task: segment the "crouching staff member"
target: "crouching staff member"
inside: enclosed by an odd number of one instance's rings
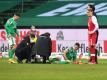
[[[22,60],[26,59],[26,63],[30,63],[31,57],[30,59],[31,48],[32,42],[33,44],[36,40],[35,39],[35,35],[34,34],[30,34],[30,36],[26,36],[20,43],[17,47],[15,51],[15,54],[18,59],[18,61],[17,59],[18,63],[22,63]]]
[[[52,45],[50,35],[50,33],[46,32],[48,33],[45,33],[39,36],[37,40],[35,45],[33,46],[32,51],[32,55],[41,55],[39,56],[43,58],[43,59],[42,63],[46,63],[46,61],[49,57],[51,54]],[[36,62],[36,61],[35,60],[35,62]]]

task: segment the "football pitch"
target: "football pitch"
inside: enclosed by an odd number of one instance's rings
[[[8,61],[5,59],[1,60],[0,58],[0,80],[107,80],[107,62],[106,58],[105,60],[99,60],[99,64],[94,65],[84,64],[78,65],[80,64],[9,64],[5,61]]]

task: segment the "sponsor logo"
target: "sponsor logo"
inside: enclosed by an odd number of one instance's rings
[[[64,43],[58,43],[56,49],[57,47],[57,52],[62,52],[67,49],[71,47],[73,47],[68,44],[69,45],[66,44],[65,46],[66,41],[62,42]],[[88,45],[86,43],[82,42],[81,41],[80,48],[77,52],[80,53],[88,53],[89,52],[88,47]],[[103,45],[102,45],[99,43],[96,48],[97,48],[97,50],[101,53],[103,53]]]

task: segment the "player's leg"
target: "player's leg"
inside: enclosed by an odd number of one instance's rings
[[[64,64],[69,63],[64,59],[63,55],[59,55],[59,54],[53,57],[50,57],[50,62],[53,63]]]
[[[13,59],[14,54],[15,50],[16,49],[10,49],[9,52],[9,58],[12,59]]]
[[[61,55],[53,55],[55,56],[50,56],[49,58],[49,62],[52,63],[56,61],[60,61],[61,57]]]
[[[97,55],[98,55],[97,50],[96,48],[95,50],[95,60],[96,64],[98,64]],[[98,37],[99,33],[100,32],[96,31],[96,38],[95,43],[96,45],[98,41]]]
[[[90,44],[89,48],[91,56],[90,55],[91,58],[89,59],[92,59],[91,63],[94,64],[96,63],[95,57],[96,53],[96,46],[97,36],[99,36],[95,33],[91,35],[90,40]]]
[[[15,43],[15,38],[11,36],[11,37],[8,38],[9,48],[8,55],[9,53],[9,58],[8,62],[11,63],[16,63],[13,59],[15,51],[16,46]]]
[[[89,35],[88,37],[89,41],[89,45],[90,57],[90,61],[91,59],[90,63],[93,63],[91,62],[95,63],[95,47],[94,49],[95,46],[93,44],[93,35]]]
[[[92,36],[90,35],[88,35],[88,46],[90,54],[89,63],[92,61],[90,49],[91,47],[91,43],[92,39],[91,41]]]
[[[97,50],[96,48],[95,59],[96,64],[98,64],[97,55]]]
[[[61,64],[68,64],[72,62],[69,60],[65,60],[64,56],[62,55],[58,55],[57,58],[59,61],[58,63]]]
[[[90,49],[91,57],[90,55],[91,59],[90,57],[92,63],[95,63],[95,46],[91,46]]]

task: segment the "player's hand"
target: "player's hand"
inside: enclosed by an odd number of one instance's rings
[[[12,35],[10,33],[8,36],[8,39],[12,37]]]
[[[91,31],[88,31],[88,34],[93,34],[95,32]]]
[[[12,49],[16,49],[17,45],[15,43],[12,48]]]

